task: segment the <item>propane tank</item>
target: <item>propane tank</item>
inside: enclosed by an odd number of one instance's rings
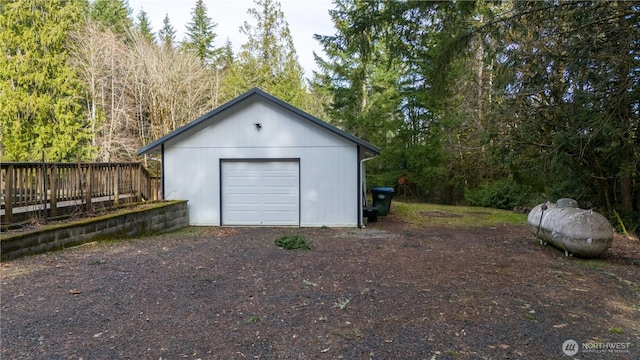
[[[560,249],[564,250],[567,256],[572,255],[583,257],[598,257],[608,250],[613,240],[613,228],[607,219],[599,213],[588,210],[578,208],[576,200],[571,199],[558,199],[557,203],[548,202],[538,205],[531,210],[528,216],[528,226],[530,230],[543,244],[550,243]]]

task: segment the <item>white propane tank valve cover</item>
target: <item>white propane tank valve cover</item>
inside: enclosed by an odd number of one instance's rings
[[[556,205],[559,208],[578,208],[578,204],[576,200],[569,198],[560,198],[562,199],[558,199]]]

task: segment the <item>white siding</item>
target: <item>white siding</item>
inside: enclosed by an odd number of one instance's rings
[[[320,147],[351,146],[355,148],[355,144],[328,131],[319,127],[307,120],[300,118],[288,110],[277,105],[258,98],[259,99],[248,99],[226,113],[219,114],[214,126],[209,126],[190,136],[181,138],[175,145],[181,147],[210,148],[238,148],[242,147],[255,148]],[[256,122],[262,124],[259,131],[255,126]]]
[[[358,161],[356,144],[335,134],[272,103],[262,100],[252,100],[240,104],[234,109],[216,119],[207,127],[200,131],[165,144],[165,198],[170,199],[188,199],[190,225],[220,225],[220,173],[221,159],[299,159],[300,169],[300,226],[357,226],[358,216],[357,201]],[[261,123],[260,131],[255,128],[255,123]]]

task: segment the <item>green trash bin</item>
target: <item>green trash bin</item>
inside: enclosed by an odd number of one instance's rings
[[[373,206],[378,209],[378,215],[385,216],[390,212],[390,207],[394,192],[394,188],[384,187],[379,187],[377,188],[372,188],[371,190],[373,201]]]

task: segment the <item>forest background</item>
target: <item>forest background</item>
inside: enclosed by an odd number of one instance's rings
[[[605,214],[620,231],[638,232],[640,222],[640,1],[393,1],[335,0],[330,13],[336,33],[315,35],[326,54],[316,55],[317,71],[305,80],[284,14],[276,0],[256,0],[241,28],[247,39],[235,54],[230,42],[216,49],[217,25],[202,0],[195,0],[183,40],[178,42],[168,15],[154,34],[144,10],[133,16],[126,0],[0,0],[0,46],[5,55],[0,58],[0,154],[2,161],[43,161],[89,161],[104,162],[143,161],[153,173],[159,172],[158,158],[136,158],[136,150],[255,86],[382,149],[382,155],[368,163],[368,185],[396,187],[399,196],[436,203],[475,205],[509,209],[564,197],[576,198],[582,208],[592,208]]]

